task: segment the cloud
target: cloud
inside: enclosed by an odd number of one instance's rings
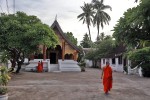
[[[34,15],[41,19],[43,23],[47,23],[50,27],[54,20],[56,15],[57,15],[57,19],[61,27],[64,32],[72,32],[77,39],[78,37],[78,41],[80,41],[82,40],[85,33],[88,33],[88,30],[86,24],[82,24],[82,20],[81,23],[78,18],[77,20],[77,16],[82,13],[80,6],[83,6],[84,2],[88,3],[92,1],[90,0],[15,0],[16,10],[17,11],[22,11],[30,15]],[[134,0],[105,0],[104,4],[110,5],[112,7],[112,11],[107,10],[107,11],[111,17],[111,21],[110,21],[109,25],[104,26],[104,30],[100,28],[100,32],[105,32],[105,34],[110,35],[112,35],[112,31],[111,31],[117,22],[118,19],[123,15],[124,11],[125,11],[129,8],[137,5],[137,3],[134,3]],[[95,41],[97,34],[97,30],[95,26],[95,28],[91,27],[91,31],[92,39],[93,40]],[[0,4],[5,12],[7,12],[6,4],[6,0],[0,0]],[[10,13],[13,13],[13,0],[8,0]]]

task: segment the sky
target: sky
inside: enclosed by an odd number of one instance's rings
[[[88,33],[87,25],[82,23],[83,22],[78,20],[80,19],[77,19],[77,16],[82,13],[82,9],[80,7],[84,5],[84,1],[85,3],[89,3],[93,0],[15,0],[15,11],[22,11],[28,14],[29,15],[34,15],[41,19],[42,22],[51,26],[55,19],[57,14],[57,20],[60,25],[61,29],[62,27],[63,32],[72,32],[75,38],[77,38],[78,42],[78,45],[83,39],[83,37],[85,33]],[[104,0],[104,4],[106,5],[110,5],[112,7],[112,11],[108,10],[105,11],[111,16],[111,20],[109,23],[109,25],[105,25],[103,29],[100,28],[100,33],[104,31],[105,35],[112,35],[113,33],[113,31],[111,31],[119,19],[121,17],[122,17],[124,12],[129,8],[131,8],[137,5],[137,3],[133,2],[136,0]],[[0,0],[0,13],[3,12],[8,13],[6,2],[7,1],[8,1],[9,14],[10,13],[14,13],[14,4],[13,2],[14,0]],[[91,36],[93,41],[97,40],[96,39],[97,33],[97,28],[92,26],[90,27],[91,31]]]

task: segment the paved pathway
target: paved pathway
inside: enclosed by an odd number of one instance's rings
[[[142,78],[138,76],[132,75],[124,75],[123,73],[115,72],[113,74],[113,88],[109,95],[106,96],[103,92],[103,87],[102,82],[100,78],[101,71],[97,69],[88,69],[90,68],[86,69],[86,72],[71,72],[51,73],[46,73],[48,72],[42,73],[26,72],[22,72],[18,75],[13,75],[12,79],[9,83],[9,100],[150,100],[150,78]]]

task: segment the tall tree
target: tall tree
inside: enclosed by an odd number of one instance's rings
[[[83,39],[80,44],[83,48],[90,48],[91,47],[90,42],[91,42],[87,33],[86,33],[83,38]]]
[[[97,60],[101,59],[102,57],[106,57],[105,56],[114,52],[115,45],[115,41],[113,40],[111,39],[113,38],[108,38],[110,39],[105,39],[97,44],[97,48],[93,50],[92,50],[84,56],[86,57],[84,58],[92,60],[93,64],[93,67],[96,67],[97,63]]]
[[[84,25],[85,22],[87,25],[87,26],[89,33],[89,39],[91,40],[90,26],[94,17],[94,13],[93,8],[91,4],[87,3],[84,2],[84,6],[81,6],[81,8],[83,11],[84,12],[79,15],[76,17],[80,19],[80,22],[82,19]]]
[[[97,37],[97,41],[103,41],[105,36],[104,32],[100,33],[101,34]]]
[[[148,42],[150,39],[150,18],[149,20],[150,16],[150,6],[149,8],[150,3],[149,0],[141,0],[142,2],[136,7],[128,9],[127,12],[124,13],[124,16],[119,19],[118,24],[116,24],[115,28],[114,26],[114,31],[113,35],[116,39],[117,41],[121,41],[127,44],[127,45],[131,45],[138,48],[138,46],[139,46],[144,43]],[[145,42],[142,41],[147,41]]]
[[[97,38],[99,35],[99,28],[101,27],[103,30],[104,24],[109,24],[109,22],[111,19],[111,18],[108,13],[105,12],[106,9],[110,9],[111,11],[111,7],[108,5],[104,5],[104,0],[98,1],[100,0],[92,0],[92,4],[94,9],[95,9],[96,13],[94,16],[93,24],[97,26],[97,32],[98,30]]]
[[[108,35],[105,35],[103,31],[102,33],[99,33],[101,34],[97,37],[97,41],[94,43],[98,44],[103,41],[108,39],[112,39],[112,36]]]
[[[49,26],[44,24],[35,16],[29,16],[22,12],[18,12],[14,15],[15,14],[1,14],[0,17],[0,47],[2,52],[6,51],[9,59],[11,61],[12,65],[12,70],[13,70],[16,64],[17,61],[18,65],[18,69],[16,71],[16,73],[18,73],[21,67],[21,65],[23,62],[25,56],[28,57],[29,55],[29,54],[33,53],[38,50],[39,50],[39,45],[44,45],[48,47],[53,47],[58,43],[58,39],[53,30],[49,28]]]
[[[114,32],[113,35],[115,38],[117,42],[122,42],[128,46],[127,48],[129,52],[128,53],[127,57],[135,63],[135,64],[131,65],[134,67],[142,63],[142,65],[139,65],[142,67],[143,64],[148,70],[146,72],[150,73],[149,61],[150,57],[150,22],[150,4],[149,0],[139,0],[141,1],[139,5],[136,7],[131,8],[127,10],[124,14],[124,16],[120,18],[118,22],[114,28]],[[142,70],[144,70],[143,67]]]
[[[75,45],[77,45],[77,38],[74,37],[72,32],[69,32],[65,33],[65,34],[70,41]]]

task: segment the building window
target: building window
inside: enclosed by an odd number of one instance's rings
[[[105,64],[105,59],[103,59],[103,64]]]
[[[121,64],[122,64],[122,56],[119,56],[118,59],[119,60],[118,63]]]
[[[112,64],[115,64],[115,58],[112,58]]]

